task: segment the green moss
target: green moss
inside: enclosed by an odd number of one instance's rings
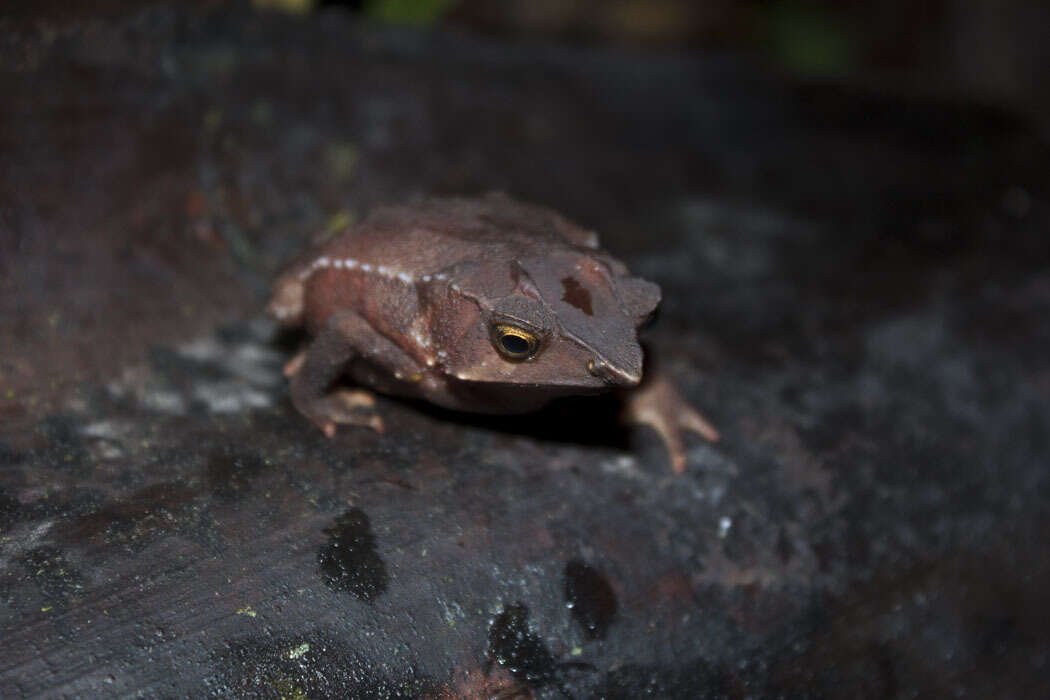
[[[393,23],[426,26],[432,25],[442,18],[455,4],[457,0],[367,0],[364,7],[366,15],[376,20]]]
[[[781,2],[770,6],[766,15],[767,36],[775,59],[784,67],[799,74],[815,76],[840,76],[850,73],[856,62],[856,43],[854,35],[850,28],[829,12],[810,7],[805,7],[792,2]]]

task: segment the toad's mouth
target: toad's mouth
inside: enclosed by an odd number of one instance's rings
[[[512,372],[505,374],[476,376],[469,372],[458,372],[453,375],[458,382],[483,386],[506,386],[515,390],[526,390],[560,394],[600,393],[613,388],[628,388],[637,386],[642,380],[641,368],[622,368],[598,356],[594,356],[576,373],[555,374],[539,379],[518,375]]]

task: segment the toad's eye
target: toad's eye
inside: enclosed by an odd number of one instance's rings
[[[520,327],[502,323],[492,325],[491,332],[492,342],[496,350],[507,360],[518,362],[530,359],[535,355],[539,348],[540,342],[538,336],[533,332]]]

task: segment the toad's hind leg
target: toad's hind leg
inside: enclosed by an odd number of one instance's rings
[[[392,375],[409,375],[419,370],[417,363],[406,353],[387,338],[379,333],[362,317],[351,311],[341,311],[332,315],[323,329],[306,349],[286,365],[285,372],[291,379],[291,399],[297,410],[316,424],[329,437],[333,437],[338,424],[361,425],[381,433],[384,429],[383,421],[374,411],[374,398],[370,392],[360,389],[330,389],[333,383],[340,378],[349,363],[358,358],[367,358]]]

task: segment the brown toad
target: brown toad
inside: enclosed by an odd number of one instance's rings
[[[636,330],[647,321],[660,301],[659,286],[629,274],[625,265],[599,248],[597,236],[546,208],[518,202],[500,193],[477,198],[430,199],[413,205],[380,208],[342,234],[303,255],[278,278],[268,311],[285,325],[304,326],[315,338],[286,368],[294,405],[331,437],[339,423],[365,425],[382,432],[384,423],[373,411],[373,396],[364,390],[329,389],[344,374],[355,384],[389,394],[420,398],[448,408],[481,413],[515,413],[533,410],[558,397],[640,385],[642,377],[642,353]],[[632,392],[627,401],[628,417],[654,426],[666,441],[676,473],[684,470],[683,428],[715,441],[718,433],[680,398],[667,381],[656,379]]]

